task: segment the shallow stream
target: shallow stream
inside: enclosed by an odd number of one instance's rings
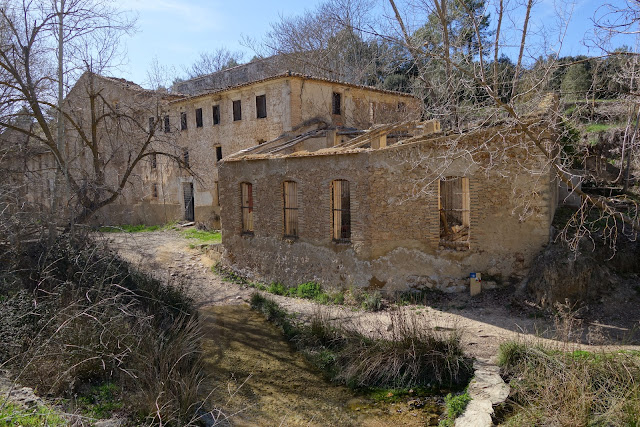
[[[437,425],[439,416],[443,410],[440,399],[435,397],[403,399],[396,403],[377,402],[364,396],[357,395],[350,389],[330,383],[298,353],[294,351],[276,327],[245,305],[226,305],[210,307],[201,311],[205,327],[205,348],[206,368],[210,378],[206,381],[211,393],[210,399],[229,419],[230,425],[243,426],[414,426]]]

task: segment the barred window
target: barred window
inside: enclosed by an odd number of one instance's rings
[[[242,219],[242,233],[253,233],[254,229],[253,216],[253,200],[252,185],[251,183],[243,182],[241,185],[241,189],[242,197],[241,201]]]
[[[331,184],[332,216],[332,236],[334,241],[343,242],[349,242],[351,238],[351,221],[350,198],[350,194],[349,181],[345,180],[334,180]]]
[[[298,237],[298,204],[297,183],[293,181],[285,181],[283,184],[283,202],[284,210],[283,214],[284,218],[284,237]]]
[[[439,186],[440,235],[440,241],[442,245],[458,247],[468,247],[469,243],[470,221],[470,202],[469,179],[465,177],[448,177],[441,180]]]

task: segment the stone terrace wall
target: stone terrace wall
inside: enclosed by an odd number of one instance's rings
[[[488,132],[465,138],[458,143],[469,154],[449,163],[438,156],[443,152],[437,144],[447,142],[447,138],[401,147],[347,154],[297,156],[257,160],[227,161],[222,165],[220,179],[221,196],[225,201],[222,211],[224,262],[236,270],[265,281],[279,281],[291,285],[314,279],[328,286],[381,288],[386,292],[423,287],[459,291],[467,289],[469,272],[479,272],[498,278],[521,277],[538,251],[548,242],[553,206],[552,176],[542,159],[525,149],[517,148],[506,150],[494,169],[485,169],[488,158],[483,150],[467,150],[492,138]],[[470,182],[471,213],[470,250],[446,249],[439,244],[439,222],[438,199],[439,176],[467,176]],[[333,179],[348,179],[351,187],[352,237],[350,244],[336,243],[331,240],[330,184]],[[299,239],[283,239],[283,216],[282,183],[285,179],[298,182],[300,205]],[[241,235],[240,183],[244,181],[253,183],[255,233],[251,236]],[[528,166],[533,173],[523,170],[518,164]]]

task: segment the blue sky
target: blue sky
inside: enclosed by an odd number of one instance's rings
[[[244,60],[249,60],[254,53],[239,43],[243,36],[259,39],[270,29],[269,24],[278,20],[280,15],[289,16],[302,13],[306,8],[311,9],[321,1],[313,0],[304,1],[288,0],[267,1],[249,0],[226,1],[216,0],[117,0],[122,8],[134,10],[138,15],[138,32],[125,40],[128,61],[118,71],[121,76],[146,86],[147,72],[155,56],[160,66],[173,67],[177,75],[196,60],[200,52],[216,49],[223,46],[231,50],[246,51]],[[538,0],[534,10],[535,30],[542,25],[554,26],[557,7],[573,10],[573,15],[560,55],[599,54],[597,50],[589,49],[582,44],[585,32],[592,26],[590,20],[603,1],[579,0],[573,3],[559,0]],[[373,11],[381,15],[390,14],[385,0],[378,0],[380,6]],[[632,38],[617,43],[633,44]],[[403,0],[396,0],[401,8]],[[409,24],[412,17],[406,17]],[[529,52],[534,57],[536,52]],[[613,0],[619,3],[623,0]]]

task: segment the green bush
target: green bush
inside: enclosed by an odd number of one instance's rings
[[[281,295],[285,295],[289,292],[288,291],[281,283],[274,282],[269,286],[267,290],[268,292],[273,294],[283,296]]]
[[[315,282],[307,282],[298,285],[298,286],[290,289],[289,294],[291,296],[295,296],[300,298],[311,299],[315,299],[322,293],[322,289],[320,284]]]
[[[445,396],[446,418],[442,420],[439,424],[440,427],[454,427],[456,418],[463,414],[469,402],[472,400],[465,389],[465,392],[461,394],[453,395],[450,393]]]
[[[20,426],[25,427],[60,426],[64,426],[68,424],[66,420],[53,412],[49,408],[42,406],[38,406],[32,409],[26,409],[14,404],[3,402],[0,406],[0,427]]]
[[[375,291],[375,292],[371,294],[365,293],[363,295],[362,308],[368,311],[374,311],[372,312],[378,311],[382,309],[382,296],[379,291]]]

